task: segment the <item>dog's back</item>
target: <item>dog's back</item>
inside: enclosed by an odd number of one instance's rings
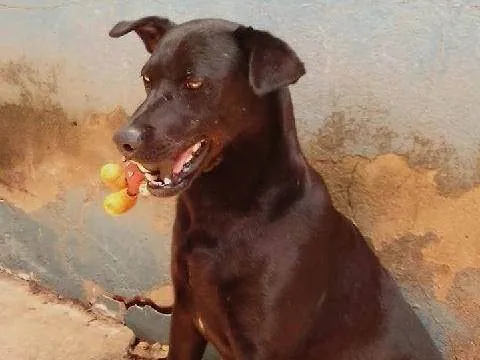
[[[399,288],[388,272],[381,264],[361,234],[351,222],[340,214],[344,225],[336,238],[344,240],[344,245],[339,245],[331,255],[337,259],[336,275],[332,276],[336,280],[331,283],[333,296],[331,308],[326,307],[324,315],[317,318],[318,330],[311,332],[319,334],[327,333],[326,338],[317,341],[310,351],[308,359],[363,360],[369,359],[402,360],[437,360],[442,358],[427,331],[403,296]],[[325,327],[325,319],[330,319],[334,324],[330,333]],[[350,228],[350,234],[343,233],[346,228]]]

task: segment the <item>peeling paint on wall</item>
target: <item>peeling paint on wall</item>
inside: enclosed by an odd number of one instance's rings
[[[420,135],[413,130],[408,135],[399,135],[387,126],[381,125],[385,110],[366,107],[360,114],[356,111],[337,111],[328,116],[324,124],[316,133],[305,139],[307,152],[316,157],[321,156],[333,158],[337,158],[354,154],[371,159],[378,155],[393,153],[405,157],[410,167],[428,170],[434,170],[434,180],[440,192],[445,195],[458,195],[480,183],[480,151],[476,152],[474,158],[464,156],[452,145],[445,139],[440,138],[436,140]],[[480,140],[476,146],[480,150]],[[355,113],[359,118],[351,117]]]

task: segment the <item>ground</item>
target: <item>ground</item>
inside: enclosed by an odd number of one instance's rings
[[[0,352],[2,359],[29,360],[119,360],[124,358],[125,350],[132,336],[132,332],[124,326],[86,311],[76,304],[60,300],[56,297],[32,286],[27,282],[12,278],[0,272],[0,322],[1,326],[0,337]]]

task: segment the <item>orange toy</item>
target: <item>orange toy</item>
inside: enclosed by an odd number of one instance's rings
[[[132,162],[125,162],[123,165],[110,163],[103,166],[100,172],[100,177],[103,183],[108,186],[111,190],[115,192],[105,197],[103,205],[106,212],[110,215],[114,216],[123,214],[132,208],[136,203],[141,184],[145,181],[145,177],[136,164]]]

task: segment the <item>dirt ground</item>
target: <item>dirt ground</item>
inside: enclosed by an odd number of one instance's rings
[[[13,278],[1,272],[0,274],[0,358],[6,360],[12,359],[23,360],[119,360],[124,358],[125,350],[132,336],[131,332],[128,328],[88,312],[74,304],[59,300],[55,296],[31,287],[28,282]]]

